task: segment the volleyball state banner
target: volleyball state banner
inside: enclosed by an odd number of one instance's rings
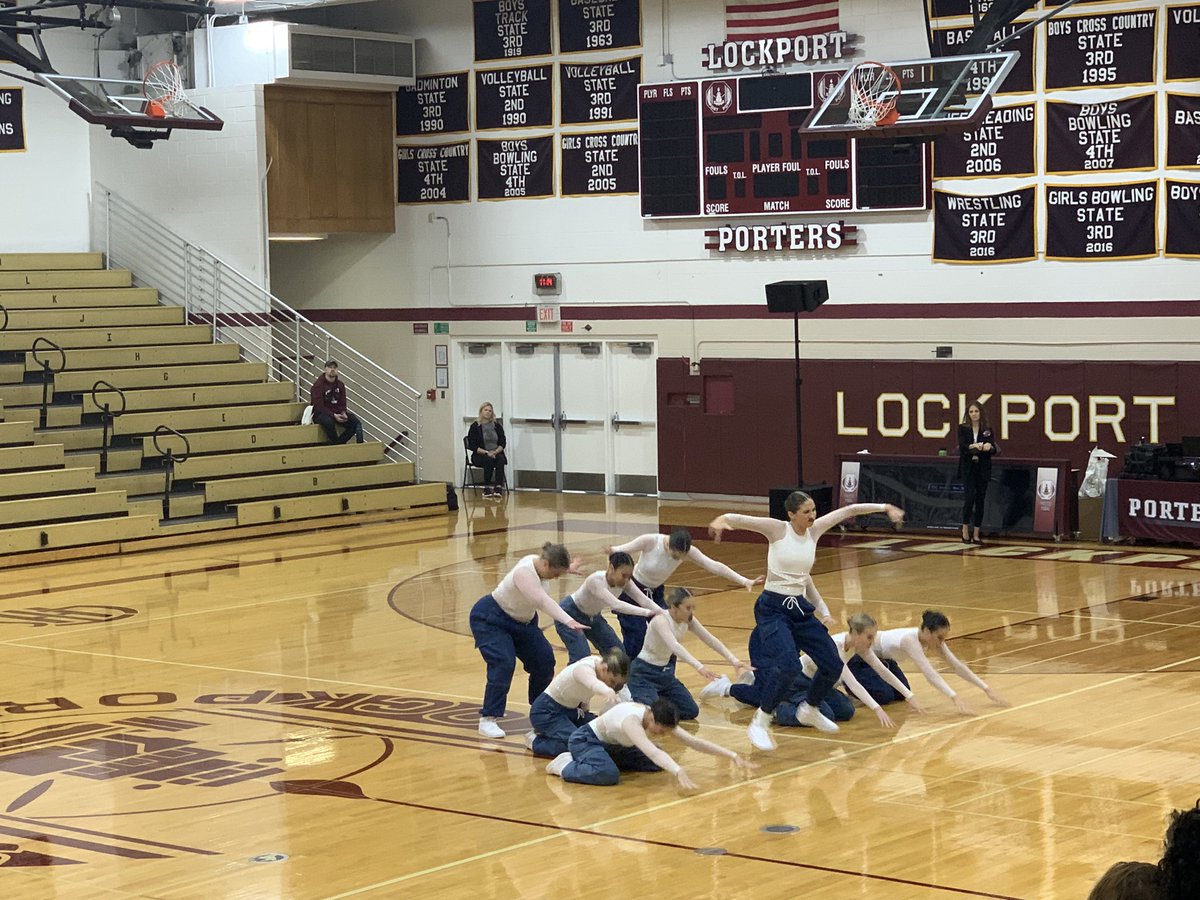
[[[632,57],[627,59],[586,64],[559,63],[560,104],[560,124],[565,125],[633,121],[637,119],[638,85],[641,81],[642,57]]]
[[[397,203],[404,204],[435,202],[469,202],[470,164],[469,141],[447,144],[412,146],[405,145],[397,146]]]
[[[1144,258],[1157,255],[1157,215],[1158,181],[1108,185],[1046,185],[1047,211],[1046,259],[1091,260]]]
[[[1200,257],[1200,182],[1187,182],[1167,180],[1165,184],[1166,222],[1166,232],[1164,248],[1167,256],[1194,258]]]
[[[554,196],[554,143],[551,135],[511,140],[477,140],[477,170],[478,200],[518,199]]]
[[[1167,81],[1190,80],[1200,80],[1200,14],[1200,5],[1169,7],[1166,11],[1166,35],[1165,39],[1166,51],[1165,76]]]
[[[406,137],[467,132],[469,128],[468,109],[469,72],[464,71],[418,78],[413,86],[402,87],[397,91],[396,106],[397,136]]]
[[[1046,104],[1046,171],[1055,174],[1078,174],[1095,171],[1143,170],[1156,168],[1156,98],[1153,93],[1134,97],[1097,103],[1081,104],[1048,100]]]
[[[475,71],[476,97],[475,122],[478,131],[532,127],[549,127],[553,124],[552,67],[547,64],[526,67],[479,70]]]
[[[21,152],[26,150],[23,110],[23,88],[18,87],[0,89],[0,152]]]
[[[970,130],[939,135],[934,140],[934,179],[956,178],[1032,176],[1036,171],[1034,157],[1035,123],[1035,104],[1027,103],[1012,106],[996,107],[988,112],[982,124]]]
[[[970,196],[934,190],[934,239],[933,260],[937,262],[978,264],[1027,261],[1036,258],[1035,221],[1035,190],[1031,187],[1001,194]]]
[[[641,0],[559,0],[558,11],[559,33],[559,49],[561,53],[567,53],[635,47],[641,45]]]
[[[550,0],[473,0],[474,22],[475,62],[550,55],[551,49]]]
[[[1200,168],[1200,96],[1194,95],[1167,94],[1167,167],[1171,169]]]

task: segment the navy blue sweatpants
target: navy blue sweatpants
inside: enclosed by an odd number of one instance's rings
[[[579,610],[572,596],[568,596],[560,603],[560,607],[575,620],[590,627],[587,632],[573,631],[560,622],[555,621],[555,629],[568,652],[569,663],[574,663],[589,656],[588,643],[590,642],[602,656],[610,649],[621,646],[621,642],[612,628],[604,618],[602,612],[590,617]]]
[[[657,772],[661,769],[637,748],[604,744],[591,727],[585,725],[576,730],[569,739],[568,748],[573,760],[562,770],[563,781],[600,786],[611,786],[618,784],[621,771]]]
[[[516,661],[520,660],[529,676],[528,695],[531,704],[542,694],[553,678],[555,661],[552,647],[538,627],[536,614],[526,623],[518,622],[506,613],[490,594],[480,599],[471,610],[469,621],[475,643],[487,666],[486,687],[480,716],[499,718],[505,714],[507,696],[515,671]]]
[[[688,690],[676,676],[676,660],[673,655],[666,666],[656,666],[640,658],[634,659],[630,666],[627,682],[627,688],[634,702],[650,705],[660,697],[670,700],[676,707],[681,721],[696,719],[699,713],[699,706]]]
[[[864,661],[856,656],[849,661],[848,666],[851,672],[859,681],[873,699],[880,704],[884,705],[904,699],[902,695],[886,682]],[[880,658],[884,665],[908,688],[909,682],[895,660]]]
[[[785,698],[778,703],[775,712],[775,721],[781,725],[796,727],[801,725],[796,715],[798,705],[805,700],[812,680],[800,673],[793,681]],[[821,714],[834,721],[849,721],[853,716],[855,711],[853,701],[842,692],[833,689],[818,708]],[[729,695],[747,706],[758,707],[761,701],[761,692],[756,681],[754,685],[736,684],[732,685]],[[754,665],[753,656],[750,665]]]
[[[750,639],[751,662],[755,667],[760,696],[759,708],[770,714],[787,694],[796,676],[803,673],[798,654],[804,651],[817,666],[817,671],[808,688],[805,698],[809,705],[818,708],[831,692],[843,669],[843,663],[826,627],[816,618],[814,607],[803,597],[787,596],[764,590],[756,601],[754,609],[756,624]]]
[[[636,659],[643,645],[648,624],[647,618],[618,613],[617,618],[622,630],[622,634],[625,651],[630,660]],[[649,590],[634,579],[633,583],[652,599],[659,607],[666,608],[664,585]]]
[[[569,737],[579,727],[591,721],[595,716],[589,713],[583,713],[579,708],[568,709],[557,702],[544,692],[532,704],[529,719],[536,735],[532,743],[532,751],[537,756],[552,758],[567,751]]]

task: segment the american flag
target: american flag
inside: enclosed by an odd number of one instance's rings
[[[732,41],[814,34],[838,30],[839,4],[838,0],[726,0],[726,41]]]

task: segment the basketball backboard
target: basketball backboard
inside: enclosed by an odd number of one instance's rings
[[[981,120],[991,107],[991,98],[1015,64],[1019,55],[1016,51],[1005,52],[886,62],[881,66],[891,70],[899,84],[899,90],[888,90],[881,97],[886,101],[895,100],[896,120],[893,124],[863,129],[853,122],[851,115],[854,69],[847,70],[834,82],[830,77],[821,103],[801,131],[831,136],[918,136],[968,129]]]
[[[68,102],[72,111],[90,123],[105,126],[116,137],[120,137],[139,147],[150,147],[155,140],[168,138],[172,129],[221,130],[224,122],[208,110],[192,103],[182,96],[175,97],[168,103],[155,103],[147,98],[143,82],[81,77],[70,75],[39,73],[36,78]]]

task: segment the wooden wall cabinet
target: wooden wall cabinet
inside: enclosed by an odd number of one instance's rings
[[[352,233],[393,233],[395,229],[395,193],[394,176],[395,105],[393,93],[276,86],[265,87],[265,125],[268,163],[267,190],[269,232],[275,234]]]

